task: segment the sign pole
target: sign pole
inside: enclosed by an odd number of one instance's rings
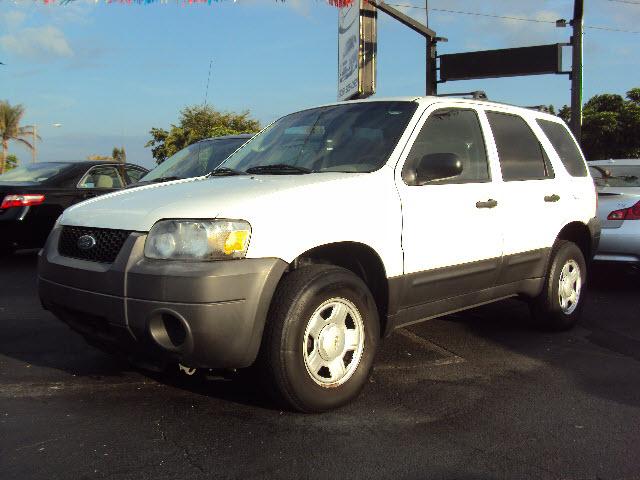
[[[578,142],[581,143],[581,138],[583,98],[583,50],[584,0],[575,0],[573,20],[571,22],[573,29],[573,33],[571,41],[572,49],[571,95],[571,118],[570,123],[571,129]]]

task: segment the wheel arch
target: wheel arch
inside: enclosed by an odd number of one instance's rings
[[[358,242],[344,241],[317,246],[306,251],[297,256],[290,265],[290,269],[296,269],[311,264],[327,264],[339,266],[351,271],[364,281],[370,290],[375,300],[379,315],[381,333],[385,331],[389,306],[389,287],[387,273],[383,262],[378,252],[368,245]]]
[[[569,223],[562,228],[557,237],[556,240],[564,240],[573,242],[579,247],[583,254],[585,261],[589,262],[595,253],[593,244],[591,231],[587,225],[579,221],[575,221]]]

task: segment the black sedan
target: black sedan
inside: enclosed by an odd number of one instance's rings
[[[137,181],[149,171],[145,168],[132,164],[93,161],[69,163],[59,162],[47,162],[24,165],[16,168],[0,176],[0,253],[8,253],[19,248],[35,248],[43,246],[46,239],[56,220],[63,210],[72,205],[83,200],[117,190]]]

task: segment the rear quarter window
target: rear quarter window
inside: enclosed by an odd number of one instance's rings
[[[537,119],[538,124],[549,140],[562,162],[565,168],[570,175],[576,177],[587,177],[587,169],[579,150],[575,142],[565,126],[559,123],[541,119]]]

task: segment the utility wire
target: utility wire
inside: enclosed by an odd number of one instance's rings
[[[527,22],[551,24],[556,25],[555,21],[535,19],[529,18],[489,14],[456,10],[433,8],[428,10],[446,13],[467,15],[494,18],[504,20],[511,20]],[[640,34],[640,31],[621,29],[605,26],[586,26],[583,28],[626,33]],[[425,7],[408,4],[401,4],[387,3],[387,5],[404,8],[409,8],[425,10]]]
[[[640,3],[639,1],[627,0],[607,0],[607,1],[619,3],[635,5],[640,5]]]

